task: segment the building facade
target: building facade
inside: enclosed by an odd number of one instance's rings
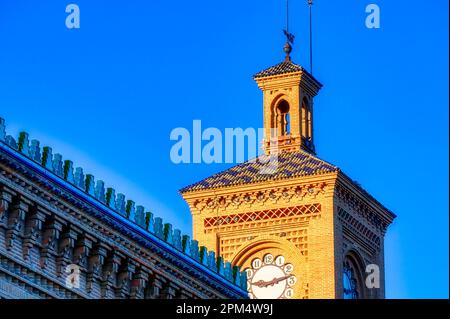
[[[48,147],[41,148],[38,140],[29,141],[27,133],[21,133],[17,140],[5,133],[5,122],[0,117],[0,298],[32,299],[45,298],[98,299],[102,298],[173,299],[247,298],[246,273],[220,258],[216,258],[215,252],[199,246],[197,241],[182,235],[179,231],[144,209],[111,188],[106,189],[103,180],[94,181],[94,176],[84,173],[81,168],[74,168],[71,161],[62,159],[60,154],[52,154],[52,149]]]
[[[396,216],[335,166],[316,157],[313,132],[313,119],[314,99],[322,86],[313,76],[302,67],[292,62],[290,56],[291,49],[288,42],[285,47],[286,60],[255,75],[254,79],[263,93],[264,127],[265,131],[264,154],[256,159],[243,163],[184,188],[180,191],[190,208],[193,218],[193,236],[199,243],[247,272],[249,296],[256,299],[300,298],[384,298],[384,234]]]
[[[22,132],[17,140],[5,133],[5,122],[0,117],[0,298],[204,298],[305,299],[352,298],[384,298],[384,235],[396,216],[337,167],[317,157],[314,142],[314,99],[323,85],[301,66],[291,62],[289,42],[285,47],[286,60],[253,76],[263,95],[264,128],[266,139],[263,144],[264,154],[184,188],[180,192],[189,206],[193,219],[193,240],[125,197],[81,169],[47,147],[41,148],[38,140],[29,141],[28,134]]]

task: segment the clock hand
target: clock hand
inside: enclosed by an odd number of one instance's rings
[[[270,282],[264,282],[266,281],[262,280],[259,280],[259,281],[252,284],[253,285],[258,287],[261,288],[267,287],[267,284],[269,283],[270,285]]]
[[[282,277],[278,278],[275,278],[272,280],[266,283],[265,287],[271,286],[275,286],[274,285],[279,283],[291,277],[293,275],[289,275],[287,276]]]
[[[279,282],[289,279],[291,276],[292,278],[292,275],[288,275],[284,277],[278,279],[278,283]]]
[[[251,284],[260,288],[266,288],[270,286],[274,286],[274,285],[287,279],[291,277],[292,277],[292,275],[288,275],[288,276],[281,277],[279,278],[275,278],[269,281],[259,280],[259,281]]]
[[[271,285],[273,286],[276,282],[275,283],[276,278],[272,279],[274,280],[268,281],[260,280],[257,282],[256,282],[252,284],[260,288],[264,288],[267,287]]]

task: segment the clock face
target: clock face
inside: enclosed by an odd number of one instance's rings
[[[266,254],[262,260],[258,258],[253,259],[250,267],[245,270],[247,274],[249,294],[250,298],[255,299],[283,299],[292,298],[294,294],[293,287],[297,281],[296,277],[292,273],[294,270],[293,264],[286,263],[284,256],[280,255],[276,257],[270,254]]]

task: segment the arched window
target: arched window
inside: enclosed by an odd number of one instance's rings
[[[302,102],[301,116],[302,120],[302,136],[308,139],[312,138],[311,137],[311,112],[308,100],[305,97]]]
[[[348,256],[344,259],[343,272],[343,299],[359,299],[363,298],[363,291],[359,268],[356,263],[354,259]]]
[[[283,99],[278,102],[276,109],[276,124],[278,136],[282,136],[286,135],[290,133],[290,117],[289,113],[290,109],[289,103],[285,100]]]

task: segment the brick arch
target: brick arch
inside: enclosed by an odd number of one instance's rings
[[[293,256],[299,254],[298,248],[292,243],[285,239],[279,237],[273,236],[265,236],[263,237],[258,237],[249,243],[238,252],[234,256],[232,260],[232,264],[236,266],[242,266],[246,261],[257,253],[263,250],[270,249],[279,249],[285,251],[288,255]]]
[[[292,106],[292,102],[288,95],[284,94],[285,93],[280,93],[274,98],[273,99],[271,103],[271,109],[272,113],[276,113],[276,107],[281,100],[285,100],[286,101]]]
[[[280,101],[284,100],[289,104],[290,108],[289,114],[290,113],[291,113],[293,104],[291,100],[288,95],[282,93],[273,98],[273,99],[270,106],[270,124],[271,128],[276,128],[277,106],[278,105]]]
[[[359,286],[358,288],[360,294],[359,299],[363,299],[367,297],[367,292],[365,286],[365,273],[366,265],[364,261],[364,259],[362,255],[356,248],[352,247],[348,249],[347,249],[344,255],[343,262],[344,260],[344,263],[347,258],[352,264],[355,269],[355,271]]]
[[[364,259],[362,255],[355,247],[350,247],[352,248],[347,249],[344,255],[344,259],[347,257],[351,258],[362,271],[364,271],[366,266]]]

